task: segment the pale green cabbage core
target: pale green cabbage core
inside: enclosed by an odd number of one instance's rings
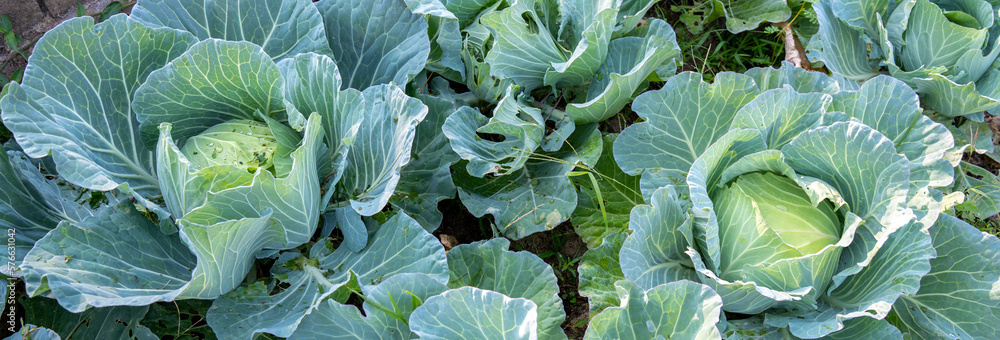
[[[782,259],[795,258],[820,252],[824,247],[837,243],[841,235],[841,225],[832,204],[825,200],[815,207],[802,188],[789,178],[769,172],[755,172],[739,176],[730,184],[714,192],[712,196],[715,211],[718,217],[720,241],[725,249],[721,265],[736,276],[745,268],[729,268],[731,264],[740,267],[751,264],[769,265]]]
[[[223,123],[218,124],[187,140],[181,151],[193,164],[200,168],[219,165],[229,165],[244,169],[251,173],[260,168],[270,171],[273,167],[273,157],[278,144],[267,124],[252,120],[231,120]]]

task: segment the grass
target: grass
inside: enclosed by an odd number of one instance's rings
[[[779,34],[763,28],[735,34],[726,31],[724,18],[694,26],[684,23],[709,19],[718,15],[707,10],[704,3],[685,0],[677,4],[670,5],[665,2],[661,2],[654,6],[649,13],[653,17],[662,19],[669,23],[676,31],[679,45],[684,61],[681,71],[695,71],[703,74],[705,81],[711,82],[714,78],[714,74],[725,71],[742,73],[751,68],[758,67],[779,66],[784,57],[784,45]]]

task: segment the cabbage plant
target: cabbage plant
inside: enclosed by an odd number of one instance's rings
[[[816,3],[814,7],[820,25],[818,34],[811,40],[809,48],[814,51],[814,57],[824,63],[833,73],[851,80],[864,80],[880,74],[889,74],[914,88],[921,97],[923,106],[946,117],[964,116],[982,122],[982,112],[996,107],[1000,102],[1000,71],[994,64],[1000,52],[1000,22],[997,17],[997,5],[988,1],[965,1],[961,2],[921,0],[895,1],[873,0],[856,1],[824,0]]]
[[[327,335],[330,327],[342,326],[344,338],[368,338],[386,335],[427,338],[474,334],[552,339],[566,338],[559,327],[565,317],[552,268],[532,254],[511,252],[502,240],[458,247],[447,253],[431,232],[442,222],[436,203],[455,194],[451,181],[450,166],[458,159],[440,129],[455,107],[451,100],[403,89],[429,64],[442,64],[432,53],[428,8],[395,0],[362,1],[240,0],[218,2],[193,0],[140,0],[130,16],[117,15],[95,25],[92,18],[74,18],[54,28],[37,42],[22,83],[9,83],[0,101],[3,123],[15,136],[0,155],[0,222],[13,240],[11,265],[2,267],[4,276],[23,279],[28,297],[20,302],[28,320],[24,333],[92,338],[154,338],[167,333],[151,329],[165,318],[154,302],[205,301],[207,322],[215,336],[226,339],[251,339],[264,333],[281,337],[308,338]],[[498,323],[453,323],[470,314]],[[363,299],[364,315],[347,301],[352,295]]]
[[[786,66],[780,69],[752,69],[745,74],[719,73],[714,84],[705,83],[697,73],[683,73],[669,80],[662,89],[641,94],[632,106],[646,121],[627,127],[614,143],[614,158],[625,173],[641,175],[641,190],[649,204],[632,208],[628,235],[610,236],[581,266],[581,290],[597,308],[587,336],[597,338],[630,329],[635,334],[667,334],[670,330],[631,327],[666,318],[687,333],[726,337],[871,338],[912,336],[922,338],[981,338],[995,335],[1000,316],[995,284],[1000,280],[995,262],[1000,241],[943,212],[943,192],[952,182],[960,151],[947,128],[922,115],[916,93],[902,82],[884,75],[867,81],[856,91],[841,90],[831,77]],[[679,301],[701,301],[700,316],[690,323],[675,320],[676,314],[657,312],[651,295],[677,294]],[[617,268],[607,265],[613,255],[620,255]]]
[[[458,53],[441,43],[441,65],[427,67],[452,81],[468,85],[469,93],[455,93],[443,78],[430,78],[423,82],[425,91],[457,100],[459,109],[444,122],[442,129],[452,148],[462,161],[452,168],[454,182],[463,205],[475,216],[493,215],[498,233],[516,239],[553,228],[569,219],[577,204],[576,191],[568,175],[577,163],[594,166],[603,146],[596,123],[614,116],[632,100],[633,94],[644,89],[651,80],[665,78],[675,73],[679,54],[675,33],[670,25],[660,19],[640,20],[656,1],[560,1],[538,0],[494,1],[449,0],[440,2],[421,2],[438,26],[439,38],[448,35],[461,36],[462,43]],[[464,74],[445,70],[444,62],[453,51],[464,64]]]

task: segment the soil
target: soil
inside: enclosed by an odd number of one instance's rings
[[[520,240],[512,240],[511,251],[527,251],[538,255],[553,268],[560,290],[559,295],[562,300],[566,315],[562,328],[570,339],[582,339],[589,319],[589,305],[586,299],[579,295],[577,270],[579,258],[587,251],[586,245],[574,230],[572,224],[567,221],[548,231],[536,233]],[[492,217],[488,215],[482,218],[478,218],[471,214],[457,198],[441,201],[437,206],[445,217],[435,233],[447,250],[459,244],[466,244],[495,237]]]
[[[572,223],[568,221],[562,223],[552,230],[536,233],[520,240],[514,241],[512,245],[512,250],[523,250],[536,254],[552,267],[557,278],[560,291],[559,295],[562,300],[566,314],[566,321],[561,325],[569,339],[582,339],[589,319],[589,304],[586,299],[579,295],[577,269],[580,259],[587,250],[587,246],[573,228]]]

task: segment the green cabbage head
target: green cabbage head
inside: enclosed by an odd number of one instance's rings
[[[840,247],[833,247],[824,252],[827,247],[836,244],[841,235],[841,223],[831,203],[825,200],[816,205],[811,203],[805,191],[792,180],[772,172],[754,172],[739,176],[730,184],[714,192],[712,199],[718,211],[720,242],[723,249],[720,267],[720,278],[730,281],[745,280],[753,275],[749,270],[753,264],[771,266],[778,262],[809,256],[839,257]],[[777,246],[769,249],[770,254],[752,259],[740,256],[754,250],[750,240],[759,240]],[[822,281],[827,281],[833,272],[825,272]]]
[[[838,0],[821,0],[813,5],[821,28],[808,45],[814,59],[822,61],[835,74],[854,80],[864,80],[880,74],[888,74],[914,88],[921,97],[923,106],[942,115],[950,117],[963,115],[982,122],[983,111],[995,108],[1000,102],[1000,70],[994,63],[1000,53],[1000,22],[997,17],[998,5],[982,0],[953,1],[935,0],[905,0],[901,1],[867,0],[854,1]]]
[[[278,144],[267,125],[257,121],[249,120],[232,120],[214,126],[191,138],[185,143],[181,150],[193,164],[199,167],[205,167],[217,165],[232,165],[244,169],[253,174],[259,167],[268,170],[273,169],[274,154]]]
[[[631,108],[645,120],[625,128],[612,146],[615,161],[626,174],[640,175],[639,187],[647,204],[635,206],[629,214],[630,234],[620,243],[619,260],[622,277],[586,277],[591,292],[601,289],[596,282],[608,282],[601,294],[621,297],[620,307],[590,311],[595,317],[587,336],[598,338],[632,326],[659,322],[662,313],[650,313],[652,301],[662,297],[667,284],[688,281],[704,284],[721,298],[722,323],[708,322],[714,297],[697,289],[686,290],[684,301],[704,301],[703,318],[683,324],[709,332],[717,326],[721,337],[762,336],[806,338],[901,338],[905,332],[921,338],[993,338],[1000,320],[994,285],[1000,274],[980,274],[1000,249],[995,239],[943,213],[944,189],[952,183],[961,152],[947,128],[923,115],[917,93],[903,82],[881,75],[848,92],[829,76],[797,69],[787,64],[779,69],[753,69],[744,74],[718,73],[713,84],[703,82],[699,74],[684,72],[668,80],[661,89],[638,95]],[[972,249],[970,243],[998,248],[991,252]],[[645,305],[645,312],[623,310]]]

